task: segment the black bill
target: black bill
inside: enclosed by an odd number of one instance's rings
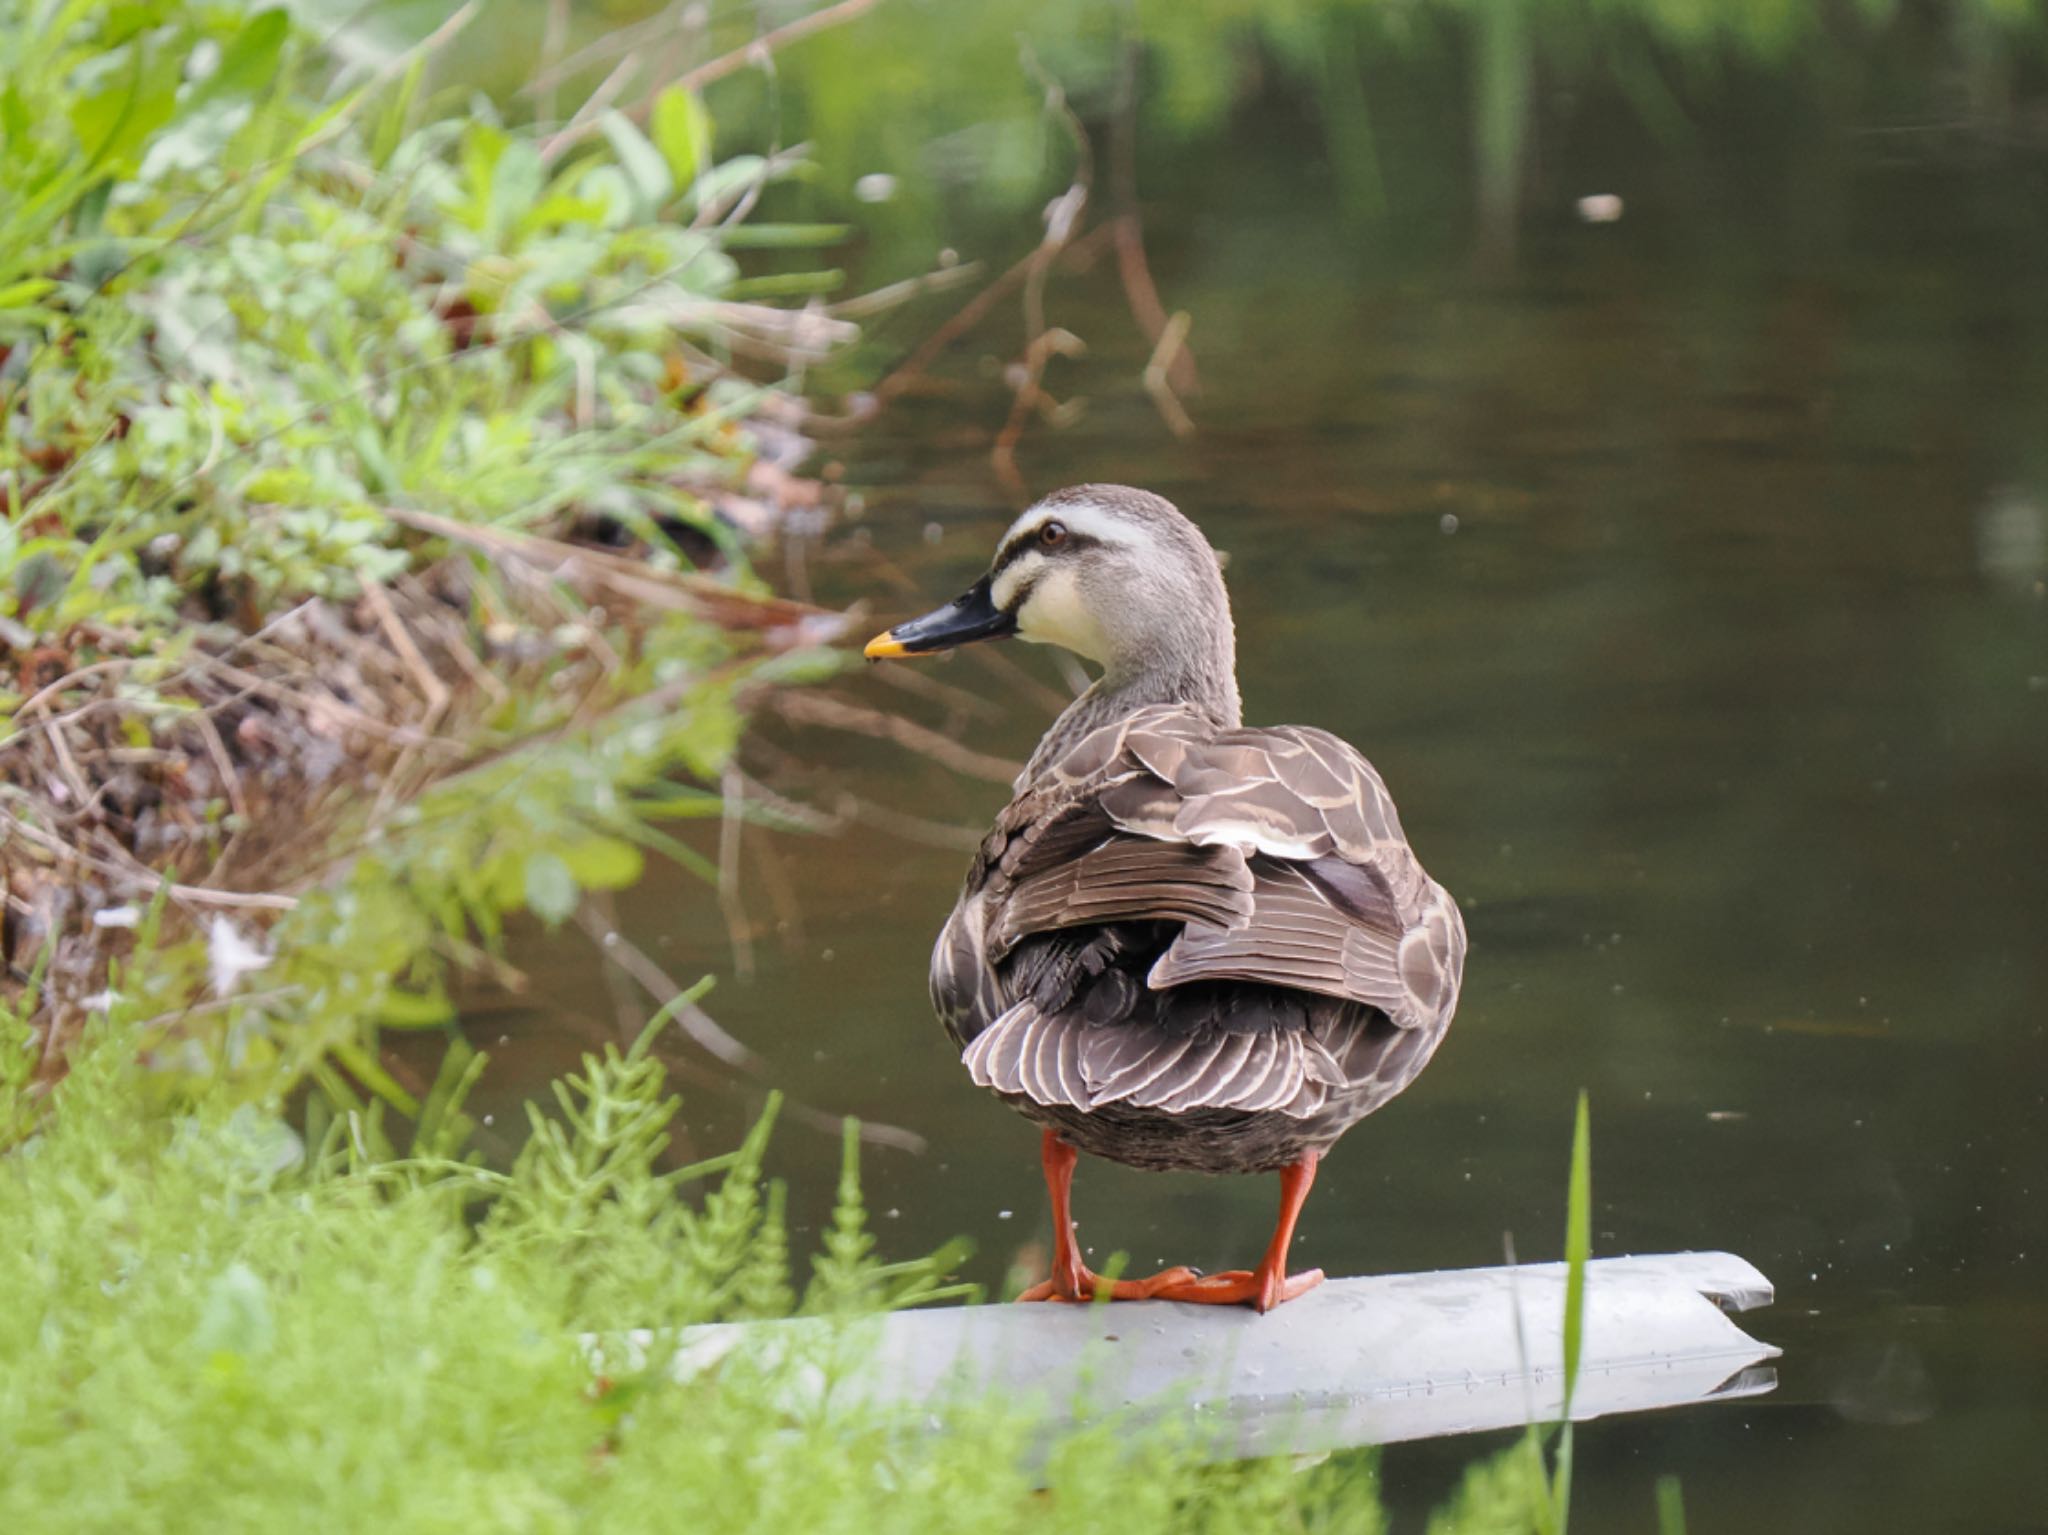
[[[943,608],[894,627],[867,643],[864,654],[868,660],[936,653],[975,641],[1009,636],[1016,631],[1015,617],[996,608],[991,593],[992,577],[985,576],[966,592]]]

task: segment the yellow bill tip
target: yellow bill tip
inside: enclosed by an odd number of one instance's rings
[[[870,640],[864,648],[864,657],[870,660],[903,657],[913,654],[902,643],[895,639],[893,630],[883,633]]]

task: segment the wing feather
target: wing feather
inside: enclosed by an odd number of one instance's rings
[[[1183,1112],[1232,1100],[1231,1090],[1257,1043],[1258,1036],[1248,1033],[1230,1033],[1218,1031],[1215,1049],[1206,1056],[1199,1070],[1179,1080],[1157,1106],[1169,1112]]]
[[[1117,1102],[1183,1112],[1205,1107],[1314,1116],[1334,1094],[1391,1091],[1433,1047],[1456,1004],[1466,940],[1457,906],[1414,859],[1383,783],[1361,755],[1329,733],[1304,727],[1222,730],[1186,707],[1159,704],[1087,735],[1019,790],[984,844],[934,964],[934,991],[953,998],[973,1080],[1004,1094],[1085,1110]],[[1195,982],[1242,982],[1297,994],[1291,1010],[1220,1012],[1211,992],[1192,992],[1185,1006],[1168,1001],[1174,989]],[[1005,960],[1034,935],[1100,928],[1049,953],[1073,980],[1045,986],[1046,962],[1016,971]],[[1144,1004],[1136,970],[1118,969],[1114,954],[1158,954],[1143,979],[1158,1001]],[[1163,953],[1136,923],[1178,926]]]
[[[1183,844],[1119,836],[1092,850],[1017,883],[998,900],[994,924],[995,958],[1008,953],[1024,935],[1067,927],[1122,921],[1171,921],[1207,924],[1227,929],[1241,923],[1251,912],[1253,879],[1241,856],[1228,849],[1202,849]]]

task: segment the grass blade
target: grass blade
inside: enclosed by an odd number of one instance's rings
[[[1586,1275],[1591,1239],[1590,1125],[1588,1095],[1582,1090],[1577,1101],[1570,1166],[1565,1246],[1567,1278],[1563,1327],[1564,1387],[1560,1433],[1556,1451],[1552,1487],[1553,1529],[1560,1535],[1567,1530],[1574,1459],[1574,1437],[1571,1412],[1583,1354]]]
[[[1569,1419],[1583,1352],[1586,1268],[1590,1254],[1591,1226],[1590,1130],[1588,1097],[1582,1089],[1578,1099],[1571,1154],[1565,1248],[1567,1279],[1563,1336],[1565,1389],[1563,1415]]]
[[[1686,1535],[1686,1523],[1680,1482],[1677,1477],[1668,1475],[1659,1478],[1656,1485],[1657,1528],[1660,1535]]]

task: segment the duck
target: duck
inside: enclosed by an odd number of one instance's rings
[[[1197,525],[1161,496],[1129,486],[1085,484],[1043,497],[1009,524],[987,572],[954,602],[880,633],[864,647],[869,660],[922,657],[1004,637],[1065,648],[1101,672],[1044,733],[972,861],[930,957],[930,1000],[970,1079],[1037,1124],[1053,1223],[1051,1275],[1020,1300],[1159,1300],[1272,1309],[1321,1283],[1323,1271],[1286,1272],[1294,1231],[1322,1158],[1346,1131],[1400,1094],[1432,1059],[1456,1012],[1468,940],[1457,903],[1418,862],[1380,775],[1353,746],[1314,726],[1243,724],[1233,618],[1220,559]],[[1102,1277],[1086,1265],[1070,1206],[1073,1173],[1082,1153],[1146,1170],[1279,1175],[1281,1208],[1257,1266],[1206,1274],[1183,1264],[1144,1278]]]

